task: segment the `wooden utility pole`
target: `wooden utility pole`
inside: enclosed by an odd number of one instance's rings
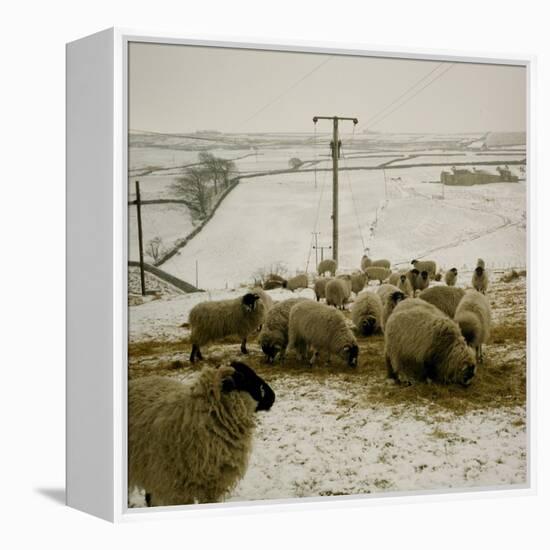
[[[143,244],[142,224],[141,215],[141,205],[140,190],[139,181],[136,180],[135,184],[136,188],[136,197],[137,217],[138,231],[139,253],[140,270],[141,290],[143,296],[147,295],[146,294],[145,282],[144,267]]]
[[[333,170],[333,211],[332,215],[333,227],[333,243],[332,247],[333,253],[333,259],[338,263],[338,230],[339,224],[338,215],[339,211],[338,204],[338,159],[340,151],[339,142],[339,121],[350,120],[355,126],[358,122],[358,118],[331,116],[333,117],[321,116],[316,116],[312,118],[315,125],[320,120],[333,120],[333,143],[332,148]]]

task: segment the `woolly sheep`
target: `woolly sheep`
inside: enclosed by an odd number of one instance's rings
[[[383,305],[380,295],[374,292],[364,291],[357,298],[353,304],[351,310],[351,317],[354,324],[357,328],[364,336],[368,336],[381,330],[382,313]]]
[[[231,366],[205,367],[190,382],[182,383],[176,379],[158,376],[143,377],[129,382],[128,401],[128,482],[130,487],[145,489],[147,505],[161,506],[217,502],[233,489],[246,472],[253,441],[256,411],[269,410],[276,397],[270,386],[244,363],[232,362]]]
[[[425,270],[423,270],[419,275],[414,278],[414,291],[418,291],[417,290],[421,291],[429,287],[430,281],[429,272]]]
[[[419,298],[435,306],[449,317],[453,319],[458,305],[464,296],[465,292],[463,289],[456,287],[452,287],[442,285],[429,288],[423,291],[419,294]]]
[[[456,285],[458,270],[454,267],[450,269],[445,273],[445,282],[447,286],[452,286]]]
[[[313,365],[320,352],[327,352],[329,362],[332,354],[336,355],[346,362],[350,367],[357,367],[359,349],[355,338],[342,313],[326,305],[311,300],[307,300],[292,307],[289,318],[289,339],[287,350],[295,349],[301,354],[302,350],[311,348],[314,352],[309,364]]]
[[[308,279],[307,274],[303,273],[289,279],[283,282],[283,287],[288,289],[292,291],[302,288],[308,288]]]
[[[437,272],[437,266],[435,261],[427,260],[421,261],[416,259],[412,259],[411,263],[414,267],[416,269],[420,272],[427,271],[432,278],[434,278]]]
[[[378,280],[381,285],[386,279],[388,279],[391,274],[390,268],[382,267],[367,267],[365,271],[368,281],[373,280]]]
[[[388,291],[380,295],[382,299],[383,305],[381,324],[382,331],[384,330],[387,322],[393,311],[398,304],[407,299],[407,296],[400,290],[396,287],[393,287],[393,289],[388,289]],[[394,285],[387,285],[389,288]],[[382,285],[380,288],[384,287],[385,285]]]
[[[396,285],[400,291],[401,290],[407,297],[413,296],[414,292],[414,291],[409,279],[407,278],[406,274],[401,274],[398,280]]]
[[[376,288],[376,292],[380,297],[382,301],[383,305],[385,303],[387,299],[393,292],[398,291],[400,291],[398,287],[392,284],[386,283],[384,283]]]
[[[487,273],[483,267],[478,266],[474,271],[472,278],[472,285],[474,289],[484,294],[486,293],[488,286],[488,277]]]
[[[367,280],[366,274],[362,272],[355,272],[351,274],[351,289],[357,296],[363,289]]]
[[[391,264],[389,260],[385,259],[371,260],[367,255],[363,255],[361,262],[361,271],[365,271],[367,267],[379,267],[390,268]]]
[[[466,291],[464,296],[458,305],[454,317],[466,341],[476,352],[476,358],[479,363],[483,363],[482,345],[488,341],[491,328],[491,308],[488,300],[483,294],[471,289]]]
[[[389,277],[388,279],[388,283],[392,285],[397,285],[397,284],[400,279],[401,274],[402,276],[402,272],[400,271],[398,272],[392,272]]]
[[[443,383],[459,383],[467,386],[475,375],[476,367],[474,353],[468,346],[457,324],[434,306],[419,299],[412,298],[399,303],[385,325],[385,356],[388,376],[404,383],[431,380]]]
[[[263,285],[263,289],[266,290],[270,290],[283,287],[283,282],[276,280],[268,279]]]
[[[305,298],[291,298],[277,303],[268,313],[258,339],[258,343],[267,358],[268,362],[273,362],[278,353],[281,361],[284,359],[284,354],[288,341],[288,326],[290,310],[295,305],[301,301],[307,300]]]
[[[335,278],[328,281],[325,288],[326,301],[327,305],[337,307],[335,308],[344,309],[351,293],[351,281],[339,278]]]
[[[272,297],[268,294],[263,289],[259,288],[254,288],[249,292],[253,293],[258,294],[264,305],[266,312],[266,313],[272,308],[274,303]]]
[[[316,280],[314,284],[314,288],[313,288],[316,298],[317,302],[318,301],[322,298],[326,298],[326,287],[327,283],[332,279],[329,278],[321,277]]]
[[[255,331],[264,321],[266,308],[258,293],[248,293],[241,297],[225,300],[201,302],[192,308],[189,315],[189,323],[191,327],[191,337],[192,349],[189,361],[194,362],[196,357],[199,361],[203,358],[200,347],[211,341],[232,335],[238,335],[241,339],[241,352],[247,354],[246,343],[247,336]]]
[[[324,259],[319,263],[318,268],[318,275],[321,276],[325,274],[326,272],[330,272],[331,276],[334,276],[336,271],[337,265],[336,261],[333,259]]]

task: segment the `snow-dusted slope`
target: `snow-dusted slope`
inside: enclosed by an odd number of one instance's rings
[[[493,267],[525,266],[525,183],[501,183],[459,188],[445,187],[435,183],[439,178],[440,168],[414,168],[406,170],[386,169],[386,185],[382,171],[344,171],[340,175],[340,268],[356,269],[365,246],[372,256],[388,258],[395,264],[406,264],[415,257],[431,257],[445,266],[470,267],[480,255]],[[332,184],[330,173],[317,174],[317,188],[312,173],[295,173],[244,180],[227,198],[202,232],[163,266],[165,270],[185,280],[195,280],[195,266],[198,261],[200,287],[206,288],[234,288],[251,280],[256,271],[279,262],[285,263],[290,273],[306,269],[315,271],[315,253],[312,249],[312,231],[320,231],[319,244],[331,245],[331,222]]]

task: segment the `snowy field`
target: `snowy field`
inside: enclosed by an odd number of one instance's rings
[[[252,340],[246,361],[269,383],[276,393],[276,402],[270,411],[258,414],[258,425],[254,448],[247,474],[227,500],[236,501],[463,488],[490,487],[525,484],[527,480],[527,454],[525,392],[526,362],[525,277],[509,283],[499,282],[499,275],[494,273],[489,294],[494,320],[492,339],[485,349],[485,363],[469,388],[423,384],[406,388],[387,383],[383,359],[383,336],[359,337],[360,361],[356,371],[337,363],[329,367],[320,365],[310,369],[289,357],[284,365],[266,365],[257,344]],[[231,291],[217,291],[209,294],[171,295],[130,309],[130,378],[160,374],[185,380],[196,373],[197,368],[189,363],[189,332],[185,325],[190,307],[204,299],[219,299],[238,295]],[[240,357],[238,340],[230,338],[206,347],[206,362],[217,364]],[[287,290],[277,290],[269,292],[276,301],[292,295]],[[131,505],[143,506],[143,497],[135,492],[131,497]],[[459,284],[465,286],[470,275],[463,273]],[[300,295],[312,297],[311,290],[302,290]]]
[[[340,271],[356,270],[365,248],[371,257],[389,258],[394,267],[407,267],[413,258],[435,259],[442,268],[458,267],[460,287],[468,287],[477,257],[483,257],[492,275],[489,296],[494,322],[484,364],[469,388],[423,384],[405,388],[387,382],[383,354],[383,336],[359,337],[359,366],[354,371],[342,365],[306,367],[290,357],[284,365],[267,365],[253,336],[246,361],[271,385],[278,397],[271,411],[259,414],[255,444],[247,473],[227,500],[235,501],[525,485],[527,481],[526,372],[526,280],[523,276],[508,283],[501,282],[502,269],[526,267],[526,181],[459,187],[439,185],[440,172],[463,158],[484,160],[525,158],[522,148],[505,147],[501,153],[453,149],[449,144],[461,140],[469,144],[481,136],[361,136],[342,160],[340,178]],[[136,270],[131,271],[129,319],[129,379],[157,374],[185,380],[198,372],[188,361],[190,351],[188,313],[197,302],[241,296],[259,271],[281,263],[289,275],[304,271],[315,273],[314,231],[321,247],[331,245],[332,173],[296,172],[244,178],[227,196],[202,230],[161,267],[167,272],[194,284],[198,264],[198,285],[207,292],[183,294],[148,274],[148,284],[157,294],[141,298]],[[175,198],[171,186],[184,164],[197,162],[199,150],[187,137],[164,137],[171,150],[151,146],[156,138],[146,136],[133,153],[131,169],[151,172],[140,178],[144,200]],[[300,142],[281,148],[280,135],[257,138],[229,136],[213,154],[234,159],[242,174],[287,169],[290,157],[297,156],[306,162],[304,168],[329,166],[331,162]],[[190,233],[194,227],[185,204],[157,204],[143,206],[145,242],[159,235],[167,246]],[[217,364],[241,357],[235,337],[211,344],[203,350],[207,363]],[[435,153],[449,162],[448,167],[396,167],[397,161],[382,169],[370,169],[393,160],[413,163],[419,158],[437,160]],[[281,289],[268,291],[275,301],[298,295],[314,298],[311,288],[295,293]],[[137,259],[135,215],[130,207],[130,258]],[[132,506],[144,506],[142,495],[135,493],[129,498]],[[232,144],[238,139],[251,141],[240,149]],[[512,172],[522,177],[518,166],[511,166]],[[414,153],[417,159],[403,160]]]

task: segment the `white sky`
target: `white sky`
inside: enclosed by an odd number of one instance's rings
[[[356,116],[359,120],[358,132],[364,129],[366,122],[371,130],[393,132],[444,132],[524,131],[526,116],[526,72],[524,67],[458,63],[446,71],[451,63],[366,57],[341,56],[139,43],[131,43],[129,50],[129,120],[131,129],[173,133],[183,133],[206,129],[227,132],[312,132],[312,116],[317,115]],[[387,110],[383,110],[434,69],[433,73]],[[396,109],[384,119],[379,119]]]

